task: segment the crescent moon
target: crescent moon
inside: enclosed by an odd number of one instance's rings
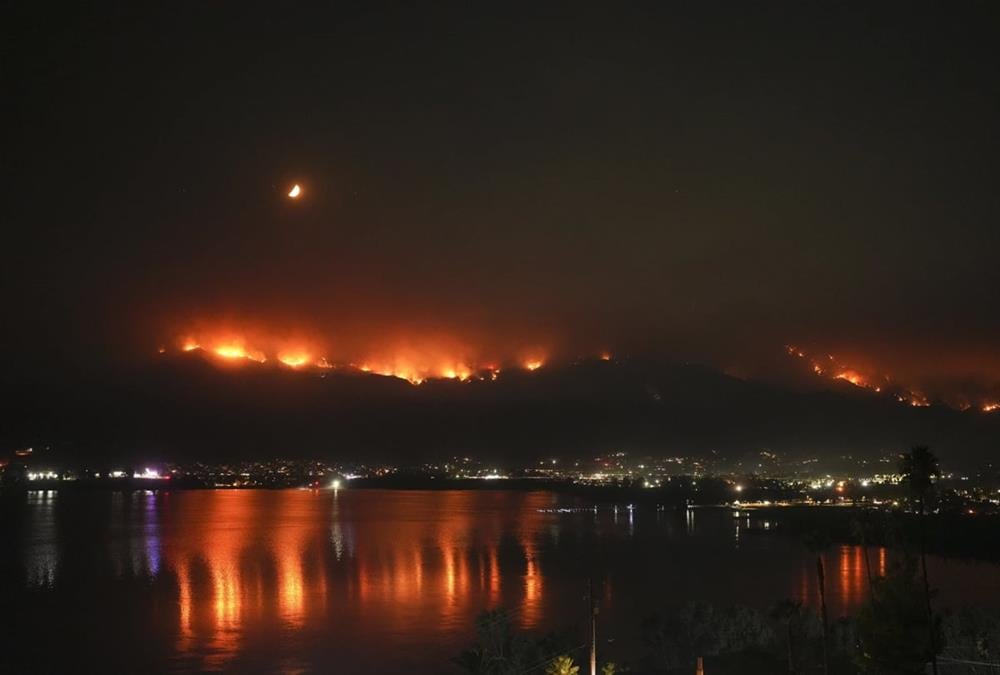
[[[294,199],[299,197],[301,193],[301,187],[297,184],[295,184],[288,193],[288,197]]]

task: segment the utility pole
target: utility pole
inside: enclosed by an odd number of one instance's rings
[[[817,572],[820,590],[821,609],[823,632],[823,675],[828,675],[829,670],[828,619],[825,590],[825,571],[822,556],[817,553]]]
[[[593,578],[588,579],[589,589],[589,598],[591,627],[590,634],[590,675],[597,675],[597,622],[598,606],[594,591]]]

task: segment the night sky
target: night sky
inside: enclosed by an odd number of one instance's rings
[[[403,3],[399,6],[217,2],[102,7],[33,3],[5,5],[2,23],[4,101],[3,302],[9,392],[30,392],[0,433],[5,443],[26,442],[83,393],[162,390],[161,346],[171,359],[185,336],[227,331],[270,346],[300,342],[346,364],[395,350],[513,363],[535,352],[554,365],[609,352],[632,363],[687,363],[809,396],[832,384],[785,351],[788,344],[956,409],[1000,400],[1000,189],[998,14],[994,3],[587,3],[503,5]],[[961,432],[985,449],[995,447],[996,425],[979,420]],[[861,417],[892,429],[898,414],[878,402]],[[870,447],[920,440],[909,426],[898,438],[881,433]],[[55,390],[68,397],[57,405],[43,402]],[[304,193],[296,202],[285,195],[296,182]],[[160,431],[144,429],[137,436],[162,440]],[[745,442],[766,443],[769,435],[755,432]],[[277,396],[259,384],[260,401]],[[63,419],[58,436],[75,436]]]

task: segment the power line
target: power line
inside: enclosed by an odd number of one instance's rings
[[[552,662],[560,656],[571,654],[586,647],[586,644],[582,644],[567,650],[553,655],[538,663],[520,671],[518,671],[518,675],[522,675]]]
[[[989,666],[995,668],[1000,668],[1000,663],[994,662],[973,661],[973,660],[958,659],[941,656],[938,658],[944,662],[967,665],[972,665]]]
[[[505,609],[489,610],[485,613],[492,611],[497,613],[497,616],[486,620],[477,620],[475,625],[477,627],[491,626],[495,624],[500,623],[506,620],[511,620],[515,618],[525,610],[521,607],[516,607],[510,610]]]

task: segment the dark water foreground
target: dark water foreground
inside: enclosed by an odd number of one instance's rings
[[[542,492],[470,491],[247,491],[98,493],[35,492],[1,504],[3,619],[0,672],[176,672],[189,671],[386,673],[453,672],[449,659],[471,642],[473,618],[487,607],[509,607],[516,625],[531,632],[570,628],[585,623],[587,579],[594,576],[600,598],[603,657],[629,661],[642,650],[638,628],[642,616],[693,600],[766,607],[788,597],[815,606],[817,594],[812,557],[795,541],[772,533],[769,522],[716,508],[682,512],[602,507],[596,514],[578,497]],[[934,559],[931,568],[932,582],[941,589],[939,604],[1000,606],[1000,565]],[[831,616],[855,612],[868,591],[862,549],[854,546],[836,546],[825,555]],[[869,551],[874,569],[885,569],[891,554],[882,548]]]

